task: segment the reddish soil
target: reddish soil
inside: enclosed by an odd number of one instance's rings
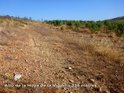
[[[16,27],[12,25],[8,27],[0,27],[0,93],[124,93],[124,39],[116,37],[110,37],[107,35],[87,34],[79,33],[71,31],[58,31],[54,29],[50,28],[45,24],[37,23],[30,23],[24,27]],[[23,75],[18,81],[13,80],[15,72]],[[77,87],[72,86],[72,84],[81,84]],[[41,84],[50,85],[45,87],[39,85]],[[62,87],[57,86],[61,84],[66,84]],[[56,87],[52,86],[58,84]]]

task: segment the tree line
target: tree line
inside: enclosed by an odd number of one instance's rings
[[[48,24],[50,24],[56,26],[61,26],[65,25],[66,26],[70,29],[77,31],[80,31],[81,28],[87,28],[92,32],[98,32],[104,30],[108,32],[114,32],[119,36],[124,36],[124,22],[122,21],[114,21],[110,20],[100,21],[88,21],[74,20],[48,20],[44,21]]]

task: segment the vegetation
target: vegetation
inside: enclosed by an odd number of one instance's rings
[[[7,15],[5,16],[0,16],[0,20],[5,19],[17,20],[21,19],[19,20],[30,20],[31,22],[32,18],[31,17],[27,18],[29,17],[22,17],[24,18],[16,17]]]
[[[109,19],[111,20],[97,21],[90,21],[74,20],[45,20],[44,22],[48,24],[53,25],[59,27],[61,28],[59,29],[63,30],[63,27],[66,27],[68,29],[70,29],[76,31],[81,32],[81,30],[86,29],[86,28],[90,30],[93,34],[94,32],[96,33],[101,31],[110,32],[115,32],[117,36],[124,37],[124,17],[117,17],[119,18]],[[17,21],[17,25],[24,24],[22,25],[27,25],[27,21],[34,21],[31,17],[27,18],[27,17],[22,18],[18,17],[15,17],[7,15],[5,16],[0,16],[0,23],[3,23],[5,19],[6,20],[12,20]],[[42,22],[43,22],[43,21],[39,21]]]
[[[28,22],[32,22],[33,21],[31,17],[28,18],[26,17],[23,18],[17,17],[7,15],[5,16],[0,16],[0,24],[4,24],[7,20],[7,24],[6,25],[10,24],[9,23],[10,21],[10,23],[15,25],[15,27],[19,26],[24,27],[26,25],[28,25]]]
[[[79,31],[84,28],[88,28],[91,32],[96,32],[101,31],[105,29],[108,31],[106,32],[114,32],[118,35],[116,36],[124,36],[124,22],[122,21],[115,21],[111,20],[99,21],[84,21],[76,20],[78,21],[74,20],[46,20],[45,22],[52,25],[57,26],[61,26],[65,25],[67,28],[77,31]]]

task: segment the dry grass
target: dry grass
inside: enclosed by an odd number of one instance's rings
[[[122,57],[120,52],[119,51],[119,50],[111,48],[112,47],[98,47],[96,51],[98,54],[107,60],[118,62],[123,61],[123,57]]]

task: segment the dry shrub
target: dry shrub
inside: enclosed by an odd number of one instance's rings
[[[101,56],[108,60],[113,61],[121,61],[122,59],[120,55],[120,52],[118,50],[108,47],[101,47],[97,48],[97,51],[96,52]]]
[[[92,54],[94,54],[94,45],[93,45],[89,43],[84,42],[80,44],[81,48],[88,52]]]
[[[60,26],[60,30],[66,30],[67,29],[65,25],[61,25],[63,26]]]
[[[69,46],[70,47],[74,47],[75,45],[75,49],[84,50],[82,51],[87,51],[90,52],[88,53],[93,52],[94,48],[94,46],[90,41],[85,38],[81,38],[81,39],[74,37],[76,36],[71,36],[66,34],[63,38],[67,41],[66,42]]]

